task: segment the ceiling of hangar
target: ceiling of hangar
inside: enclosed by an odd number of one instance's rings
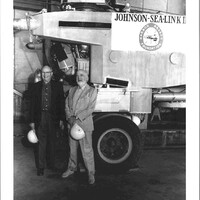
[[[54,5],[58,5],[59,7],[61,0],[14,0],[13,3],[14,9],[26,10],[33,11],[39,11],[43,9],[44,8],[45,8],[49,11],[51,10],[51,6]]]
[[[185,15],[186,13],[186,0],[104,0],[108,3],[109,2],[115,2],[116,5],[123,5],[127,2],[133,7],[139,9],[139,10],[154,11],[162,12],[172,14],[176,14]],[[68,0],[13,0],[14,4],[14,9],[24,10],[29,11],[33,11],[37,12],[43,10],[41,9],[46,8],[48,12],[49,11],[61,10],[61,4],[64,2],[68,2]],[[77,0],[78,3],[83,2],[83,0]],[[74,3],[74,0],[70,1]]]

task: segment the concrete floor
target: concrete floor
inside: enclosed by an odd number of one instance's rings
[[[144,150],[139,163],[139,168],[123,174],[98,174],[97,172],[95,186],[88,186],[86,176],[84,173],[65,179],[61,179],[61,174],[66,166],[66,161],[65,157],[66,155],[65,149],[61,148],[57,150],[57,166],[60,170],[53,172],[49,170],[45,170],[45,175],[39,178],[36,174],[33,151],[32,147],[27,145],[24,141],[22,132],[23,131],[15,128],[14,145],[14,199],[17,200],[95,200],[183,200],[186,198],[185,191],[185,149],[151,150]],[[63,142],[63,140],[58,142]]]

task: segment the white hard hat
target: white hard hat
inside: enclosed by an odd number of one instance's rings
[[[27,135],[27,137],[29,141],[29,142],[33,143],[37,143],[38,141],[38,139],[36,135],[34,130],[30,130]]]
[[[74,138],[75,140],[79,140],[85,137],[85,133],[81,127],[76,123],[75,123],[71,129],[70,133],[73,139]]]

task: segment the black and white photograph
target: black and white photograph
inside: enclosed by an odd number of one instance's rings
[[[13,0],[7,7],[1,6],[1,23],[3,27],[1,31],[1,199],[28,200],[172,200],[194,200],[199,199],[199,65],[199,24],[198,1],[191,2],[184,0]],[[10,6],[10,10],[5,17],[6,10]]]

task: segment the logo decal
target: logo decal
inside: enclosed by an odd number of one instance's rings
[[[146,50],[150,51],[154,51],[158,49],[162,46],[163,40],[163,34],[161,30],[157,25],[153,23],[148,23],[150,24],[145,25],[140,32],[139,36],[139,40],[141,47],[145,49]]]

